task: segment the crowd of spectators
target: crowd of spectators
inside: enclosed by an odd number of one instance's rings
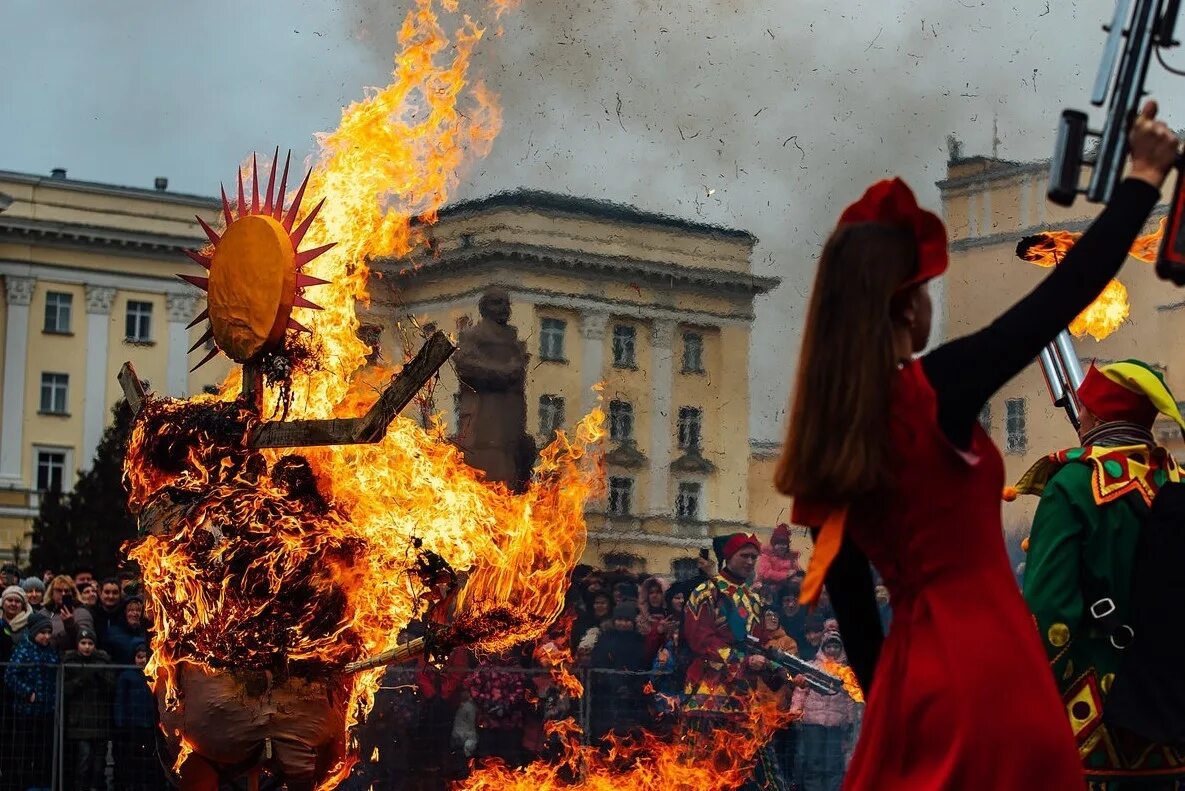
[[[436,789],[467,773],[472,758],[496,757],[515,767],[555,751],[543,734],[546,720],[576,716],[587,725],[587,739],[607,746],[612,738],[636,736],[641,728],[661,736],[672,733],[678,723],[683,670],[689,658],[679,639],[684,605],[692,590],[718,572],[705,551],[698,560],[696,573],[685,580],[580,565],[574,570],[563,616],[539,644],[492,657],[476,657],[464,649],[455,650],[441,668],[420,660],[389,668],[369,721],[358,731],[364,760],[344,789]],[[838,789],[858,731],[860,707],[846,694],[829,698],[788,684],[779,691],[781,705],[791,712],[793,723],[775,737],[775,749],[785,777],[797,791],[828,791]],[[765,644],[815,663],[844,663],[843,647],[826,594],[810,613],[798,602],[803,573],[786,527],[779,526],[760,556],[754,585],[762,597]],[[548,670],[553,655],[570,649],[577,670],[587,671],[584,698],[573,699],[557,686]],[[878,598],[887,625],[888,597],[879,587]],[[413,628],[405,638],[419,636]]]
[[[355,732],[362,759],[343,789],[436,789],[465,774],[474,759],[497,758],[515,767],[559,749],[545,734],[546,721],[576,716],[594,744],[637,734],[640,728],[664,736],[678,725],[683,670],[689,659],[680,639],[684,603],[692,591],[718,571],[704,551],[695,574],[683,580],[580,565],[574,570],[564,613],[540,642],[490,657],[457,649],[439,666],[421,659],[388,668],[370,717]],[[62,786],[87,791],[167,788],[155,751],[155,702],[142,671],[149,656],[148,625],[135,580],[129,575],[96,579],[92,569],[20,579],[13,566],[0,569],[3,590],[0,629],[0,791],[50,788],[57,706],[61,705]],[[817,663],[843,661],[843,650],[826,594],[810,613],[798,601],[803,572],[784,525],[778,527],[759,557],[754,587],[763,599],[762,630],[766,645]],[[857,732],[859,710],[846,695],[828,699],[788,685],[777,693],[794,723],[775,737],[775,748],[784,774],[798,791],[828,791],[839,784]],[[548,671],[559,657],[571,656],[588,683],[583,699],[571,698]],[[423,631],[413,623],[400,639],[417,638]],[[880,588],[877,595],[887,622],[888,598]]]
[[[20,577],[17,567],[5,564],[0,574],[0,791],[25,791],[52,787],[55,725],[60,725],[63,756],[60,787],[89,791],[159,789],[167,787],[155,753],[156,705],[143,671],[150,652],[143,604],[133,575],[96,579],[94,570],[81,566],[68,575],[46,570],[39,576]],[[62,722],[55,720],[61,706]]]

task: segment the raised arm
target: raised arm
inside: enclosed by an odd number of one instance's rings
[[[1156,104],[1149,101],[1134,123],[1130,138],[1132,164],[1129,176],[1119,186],[1108,205],[1067,254],[1065,259],[1038,286],[985,329],[943,345],[923,358],[924,369],[939,398],[939,423],[951,441],[960,447],[968,446],[973,422],[985,402],[1005,383],[1027,366],[1049,342],[1098,296],[1126,260],[1127,253],[1159,197],[1159,188],[1178,157],[1179,138],[1162,122],[1155,120]]]

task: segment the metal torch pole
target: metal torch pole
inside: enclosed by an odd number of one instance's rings
[[[1054,405],[1065,410],[1070,421],[1076,429],[1080,427],[1080,406],[1077,400],[1077,391],[1083,380],[1084,376],[1069,334],[1067,330],[1062,330],[1057,337],[1040,352],[1039,360],[1045,381]]]

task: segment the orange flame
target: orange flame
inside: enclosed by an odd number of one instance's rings
[[[433,552],[466,578],[454,606],[471,621],[497,616],[501,629],[480,636],[473,648],[493,652],[538,637],[562,609],[568,577],[585,546],[584,504],[600,493],[603,414],[598,408],[541,452],[531,487],[521,496],[483,482],[449,441],[440,419],[428,430],[398,417],[379,443],[296,449],[297,459],[280,451],[247,452],[243,441],[256,417],[207,396],[185,402],[150,401],[134,429],[124,473],[134,511],[154,507],[165,491],[189,503],[170,518],[168,531],[144,537],[129,552],[142,571],[156,631],[148,674],[175,704],[178,662],[193,662],[210,668],[260,666],[282,659],[310,672],[337,672],[345,662],[395,647],[400,630],[421,613],[432,591],[412,573],[419,551]],[[395,372],[366,366],[369,347],[357,336],[356,302],[367,302],[368,257],[409,254],[419,241],[411,219],[433,222],[467,159],[487,153],[501,123],[494,97],[479,83],[466,86],[471,54],[484,31],[467,16],[450,38],[431,0],[416,0],[399,33],[393,82],[344,109],[338,129],[321,136],[307,192],[326,203],[307,234],[308,245],[338,244],[308,267],[307,274],[330,282],[317,292],[324,309],[309,317],[311,366],[291,374],[287,419],[322,419],[361,414],[377,397],[376,386]],[[349,724],[370,707],[382,668],[349,677]],[[228,403],[238,395],[242,372],[235,368],[217,397]],[[293,494],[301,468],[315,480],[315,491]],[[265,415],[279,415],[280,392],[266,391]],[[349,768],[340,766],[321,788],[334,787]],[[456,9],[456,0],[441,0],[445,11]],[[511,4],[502,0],[493,4],[498,14]]]
[[[851,667],[822,657],[822,671],[842,679],[844,690],[856,703],[861,704],[865,702],[862,690]]]
[[[751,777],[756,756],[777,730],[789,722],[793,715],[780,707],[775,697],[765,696],[750,701],[748,716],[733,721],[728,728],[719,726],[663,737],[644,731],[634,737],[607,736],[604,747],[580,743],[581,731],[572,719],[545,723],[545,732],[560,739],[562,756],[556,762],[536,761],[520,769],[511,769],[499,762],[486,763],[455,787],[467,791],[552,791],[577,785],[590,791],[616,791],[627,788],[637,791],[668,791],[672,789],[696,789],[700,791],[728,791],[742,786]]]
[[[1119,279],[1112,279],[1097,298],[1070,323],[1069,330],[1074,337],[1082,337],[1088,334],[1100,341],[1107,337],[1122,325],[1130,313],[1130,306],[1127,289]],[[1068,231],[1048,231],[1026,238],[1018,247],[1018,253],[1022,259],[1043,267],[1056,266],[1082,234]],[[1131,249],[1131,256],[1147,262],[1155,260],[1164,224],[1162,220],[1160,229],[1150,234],[1137,238]]]

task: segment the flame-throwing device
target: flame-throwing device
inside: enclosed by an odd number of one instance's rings
[[[1090,202],[1107,203],[1122,178],[1128,150],[1128,132],[1145,94],[1145,83],[1153,54],[1166,71],[1184,77],[1185,72],[1170,66],[1164,60],[1163,51],[1180,45],[1173,36],[1180,10],[1180,0],[1117,0],[1111,22],[1104,26],[1107,38],[1091,95],[1091,105],[1108,107],[1101,131],[1089,129],[1087,113],[1067,108],[1061,115],[1055,149],[1051,160],[1048,198],[1055,203],[1069,207],[1080,193]],[[1157,275],[1178,285],[1185,285],[1185,160],[1178,164],[1178,177],[1156,263]],[[1091,167],[1091,175],[1085,190],[1079,186],[1083,165]],[[1085,147],[1088,137],[1098,141],[1089,153]]]

